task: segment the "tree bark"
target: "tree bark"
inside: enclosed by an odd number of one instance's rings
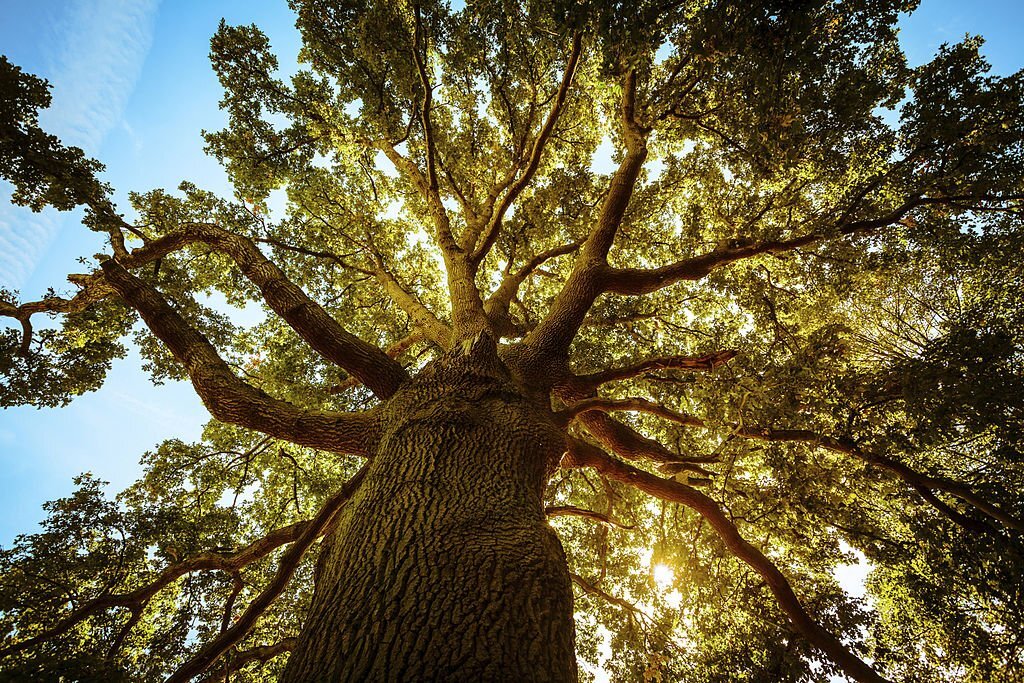
[[[313,605],[282,679],[286,683],[313,681],[576,681],[571,584],[561,544],[546,523],[542,497],[548,471],[564,451],[564,441],[544,406],[533,403],[510,379],[495,356],[493,341],[487,340],[452,351],[399,390],[382,409],[382,437],[365,480],[344,511],[318,562]]]

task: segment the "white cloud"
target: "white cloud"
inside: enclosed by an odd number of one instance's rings
[[[42,75],[52,83],[53,105],[41,115],[42,127],[58,136],[67,144],[81,147],[90,155],[96,154],[108,132],[119,123],[127,101],[134,89],[152,41],[154,18],[160,0],[71,0],[67,5],[48,56],[51,67]],[[4,202],[0,207],[0,286],[19,289],[30,276],[56,237],[60,221],[50,214],[35,214]]]

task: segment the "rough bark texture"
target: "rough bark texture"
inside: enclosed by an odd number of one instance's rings
[[[318,564],[313,606],[282,680],[286,682],[324,681],[576,681],[571,584],[560,543],[545,522],[542,495],[548,466],[564,451],[564,440],[542,408],[524,397],[496,360],[493,344],[486,338],[445,356],[397,392],[383,410],[382,438],[364,483],[348,505]]]

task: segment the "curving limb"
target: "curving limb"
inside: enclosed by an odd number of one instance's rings
[[[674,411],[655,402],[635,397],[618,399],[599,397],[592,397],[578,401],[567,408],[556,413],[556,418],[565,423],[573,419],[594,411],[605,413],[620,411],[627,411],[642,412],[655,415],[676,423],[691,426],[703,426],[704,421],[699,418]]]
[[[582,247],[569,276],[545,317],[529,335],[524,342],[545,356],[566,357],[570,345],[595,300],[605,289],[605,274],[608,269],[607,256],[631,199],[648,153],[647,132],[637,121],[637,86],[635,72],[629,71],[623,79],[620,109],[620,130],[626,146],[624,157],[613,175],[596,223]]]
[[[712,372],[736,356],[738,352],[734,350],[723,350],[702,356],[673,355],[650,358],[631,365],[578,376],[576,380],[594,389],[605,383],[638,377],[653,371],[666,370],[684,370],[694,372]]]
[[[378,253],[372,255],[374,263],[373,275],[377,278],[390,298],[408,315],[414,325],[428,338],[443,349],[450,347],[452,339],[452,331],[450,327],[438,319],[414,294],[404,287],[386,265]]]
[[[372,412],[360,413],[333,413],[303,410],[289,403],[272,397],[236,377],[210,342],[190,325],[153,287],[133,275],[115,261],[107,260],[101,266],[105,281],[124,301],[138,312],[148,327],[167,347],[177,360],[183,364],[198,394],[212,415],[220,421],[245,427],[297,444],[334,452],[368,456],[376,439],[376,419]]]
[[[1024,533],[1024,522],[1000,507],[984,499],[968,486],[945,478],[928,476],[886,456],[867,452],[856,445],[853,441],[826,436],[810,430],[762,428],[743,428],[735,430],[736,435],[744,438],[772,442],[787,442],[806,443],[816,447],[853,457],[897,476],[921,495],[924,500],[948,517],[974,531],[980,530],[977,525],[937,498],[932,491],[940,491],[946,493],[970,505],[992,519],[1019,533]]]
[[[384,352],[391,358],[397,359],[404,353],[416,344],[427,339],[423,332],[419,330],[415,330],[389,346]],[[327,390],[330,394],[335,395],[343,393],[353,387],[360,385],[359,379],[350,376],[343,381],[335,385],[330,386]]]
[[[744,562],[763,578],[794,629],[837,664],[848,675],[858,681],[873,683],[884,683],[885,679],[849,650],[834,636],[819,625],[803,607],[785,576],[761,551],[744,539],[717,502],[694,488],[673,480],[659,477],[612,458],[600,449],[577,439],[571,439],[566,457],[567,465],[575,467],[591,467],[613,480],[630,485],[660,499],[684,505],[696,511],[711,525],[733,555]]]
[[[632,525],[626,525],[612,518],[608,515],[594,511],[574,506],[567,505],[565,506],[549,506],[545,508],[545,513],[548,518],[567,516],[574,516],[592,520],[610,527],[614,527],[628,530],[636,527]]]
[[[573,35],[570,51],[560,84],[547,117],[534,141],[526,167],[501,198],[500,203],[492,212],[490,219],[483,229],[483,239],[477,246],[478,234],[470,234],[469,248],[474,249],[470,258],[471,266],[476,269],[492,247],[500,232],[503,219],[509,208],[531,181],[539,167],[545,147],[554,130],[566,102],[578,65],[582,49],[582,35],[578,31]]]
[[[691,426],[702,426],[702,421],[695,417],[682,414],[645,399],[613,399],[591,396],[572,402],[567,410],[555,414],[564,420],[574,419],[601,443],[621,456],[630,460],[644,460],[657,463],[662,466],[671,466],[675,472],[692,471],[709,477],[712,473],[700,465],[716,462],[718,456],[690,456],[674,453],[657,440],[648,438],[629,426],[613,418],[609,413],[617,410],[647,412],[679,424]],[[562,397],[567,400],[580,394],[576,394]],[[697,480],[703,483],[710,483],[710,480]]]
[[[388,398],[408,377],[403,367],[378,348],[349,333],[329,314],[300,288],[288,279],[280,268],[267,259],[251,239],[209,223],[195,223],[182,226],[179,230],[150,241],[115,261],[125,269],[134,269],[150,263],[191,244],[204,243],[228,255],[237,265],[245,277],[258,287],[269,307],[280,315],[313,349],[357,378],[380,398]],[[101,273],[74,275],[68,278],[81,288],[73,298],[51,297],[17,306],[0,301],[0,314],[20,320],[25,328],[22,348],[27,349],[31,333],[30,316],[37,313],[66,313],[82,311],[89,306],[116,293]]]
[[[223,631],[169,677],[165,683],[185,683],[205,671],[232,647],[248,634],[265,611],[284,590],[306,552],[315,540],[326,532],[342,507],[359,487],[369,468],[368,464],[362,467],[344,486],[327,501],[314,518],[309,521],[281,558],[278,568],[270,582],[230,627]]]
[[[736,239],[708,253],[688,258],[668,265],[653,269],[623,268],[609,269],[605,274],[605,291],[625,295],[641,295],[650,293],[684,280],[699,280],[715,270],[735,262],[765,254],[774,255],[789,252],[824,241],[828,238],[867,234],[898,224],[914,209],[929,204],[955,204],[953,198],[939,197],[926,197],[918,195],[906,198],[898,207],[886,214],[875,218],[843,222],[831,230],[820,229],[787,239],[760,241]]]
[[[837,226],[823,227],[786,239],[756,241],[743,238],[734,239],[712,251],[657,268],[615,268],[607,264],[607,256],[627,206],[646,155],[645,132],[635,121],[635,89],[631,98],[628,78],[623,99],[623,130],[633,132],[624,136],[627,142],[626,154],[612,180],[599,220],[587,240],[570,275],[544,320],[530,334],[526,341],[543,353],[563,358],[596,298],[605,293],[638,296],[648,294],[685,280],[698,280],[718,269],[738,261],[766,254],[781,254],[819,243],[835,237],[869,234],[894,225],[905,223],[909,214],[916,208],[931,205],[973,209],[980,209],[970,202],[987,202],[1000,205],[992,211],[1014,211],[1020,200],[1019,195],[991,196],[926,196],[920,193],[906,197],[899,206],[880,216],[849,221],[850,210],[846,212]]]
[[[509,309],[512,302],[516,299],[520,287],[542,264],[554,258],[575,252],[582,246],[582,242],[574,242],[540,252],[532,258],[518,270],[508,272],[502,280],[497,289],[489,296],[484,305],[487,316],[499,330],[503,327],[512,327],[512,322],[509,316]]]
[[[121,607],[130,609],[133,613],[128,625],[134,625],[145,606],[160,591],[181,577],[196,571],[213,570],[235,573],[249,564],[265,557],[281,546],[294,542],[308,528],[309,522],[302,521],[275,530],[232,553],[204,552],[167,567],[152,581],[130,592],[117,594],[102,595],[85,603],[48,629],[31,638],[10,645],[0,650],[0,658],[31,648],[38,644],[58,637],[86,619],[109,608]]]
[[[31,345],[32,329],[31,316],[39,314],[65,314],[82,312],[94,304],[116,294],[104,281],[101,274],[95,272],[86,274],[70,274],[67,279],[78,287],[79,291],[73,296],[69,298],[53,295],[37,300],[19,304],[0,300],[0,316],[14,318],[22,324],[23,336],[20,352],[24,355],[28,353]],[[131,252],[119,261],[124,266],[130,268],[138,267],[154,261],[184,245],[188,242],[176,236],[153,241],[146,245]]]
[[[316,351],[357,378],[379,397],[387,398],[408,378],[405,370],[378,348],[349,333],[331,316],[301,289],[287,278],[281,269],[268,259],[250,239],[211,224],[193,224],[185,228],[184,233],[208,244],[230,256],[246,278],[258,287],[265,301],[278,314]]]

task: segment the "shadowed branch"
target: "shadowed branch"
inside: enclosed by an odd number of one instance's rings
[[[312,543],[327,530],[344,504],[358,488],[368,470],[368,465],[364,465],[341,489],[328,500],[315,517],[308,522],[296,540],[285,552],[271,581],[231,626],[216,637],[168,678],[166,683],[185,683],[209,668],[215,661],[249,633],[263,613],[284,590],[301,560]]]
[[[874,683],[884,683],[884,679],[843,645],[837,638],[823,628],[807,613],[784,575],[763,553],[744,539],[717,502],[694,488],[673,480],[661,478],[610,457],[600,449],[574,438],[569,443],[567,458],[572,466],[594,468],[612,480],[627,484],[658,498],[684,505],[698,512],[715,530],[731,553],[749,566],[763,578],[794,629],[836,663],[848,675],[858,681]]]
[[[602,513],[573,506],[549,506],[545,508],[546,517],[575,516],[593,520],[605,525],[622,529],[631,529],[636,528],[632,525],[626,525]]]
[[[287,402],[276,399],[236,377],[210,342],[190,325],[153,287],[133,275],[112,259],[101,265],[106,282],[128,305],[137,310],[150,330],[164,343],[177,360],[183,364],[197,393],[213,416],[220,421],[241,426],[298,444],[335,452],[368,455],[375,439],[375,417],[370,413],[332,413],[303,410]]]
[[[731,350],[725,350],[703,356],[688,356],[676,355],[651,358],[632,365],[579,376],[579,380],[595,388],[605,383],[636,377],[654,371],[674,369],[692,371],[713,371],[730,360],[737,355],[737,351]]]
[[[132,623],[137,621],[137,615],[154,595],[181,577],[196,571],[215,570],[232,573],[268,555],[281,546],[294,542],[308,526],[309,522],[302,521],[277,529],[233,553],[204,552],[176,563],[164,569],[156,579],[130,592],[118,594],[102,595],[87,602],[50,628],[31,638],[12,644],[0,650],[0,659],[7,656],[60,636],[89,617],[113,607],[124,607],[132,610]]]
[[[545,146],[554,130],[567,98],[579,61],[582,45],[582,35],[578,32],[573,35],[571,48],[562,79],[549,113],[534,142],[527,166],[501,199],[500,203],[492,213],[490,220],[484,229],[484,240],[475,248],[470,259],[471,265],[475,269],[489,252],[498,236],[505,213],[518,196],[529,184],[539,167]],[[471,235],[474,244],[477,239],[477,235]],[[470,249],[475,245],[469,244]]]

